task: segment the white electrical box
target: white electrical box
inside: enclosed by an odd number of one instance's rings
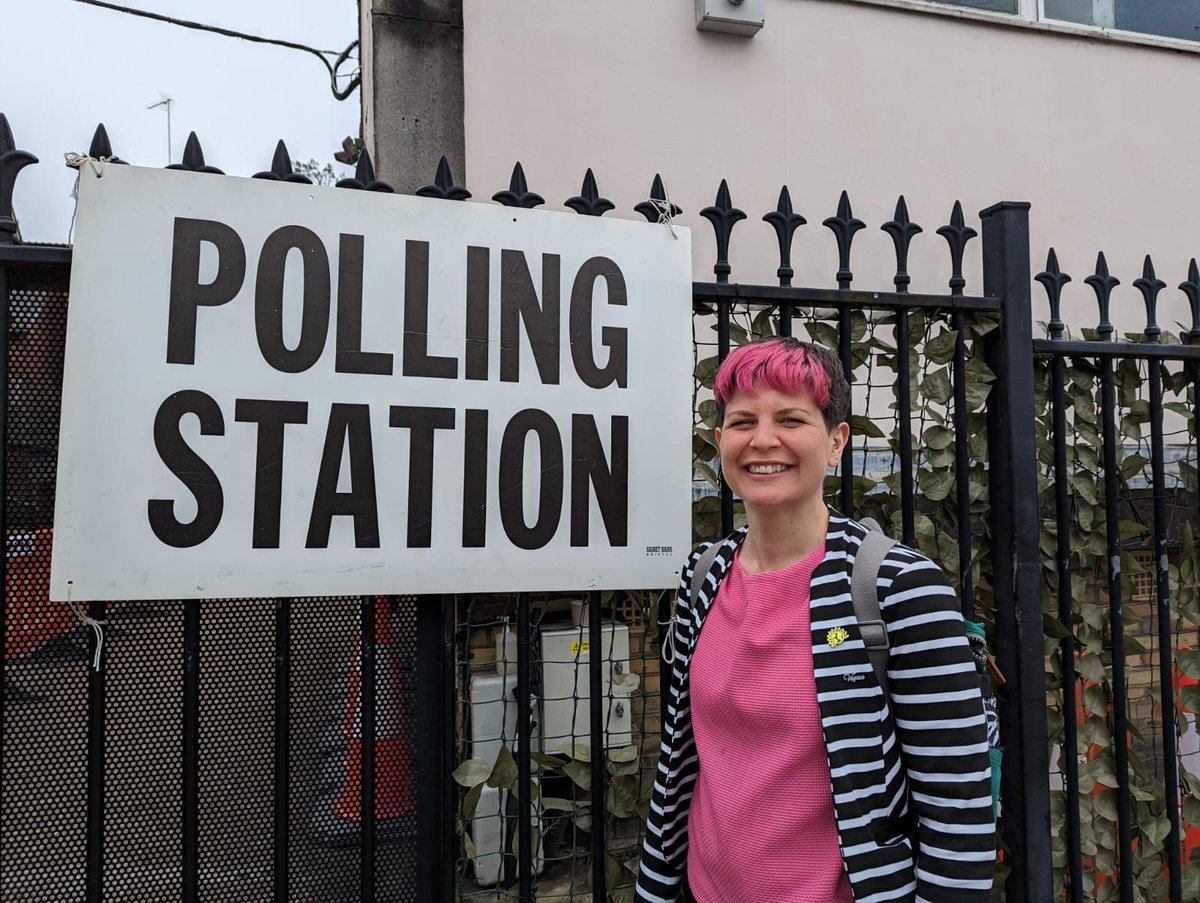
[[[501,877],[501,869],[506,855],[512,855],[517,836],[515,811],[517,804],[516,793],[484,786],[471,823],[470,834],[475,847],[473,866],[476,883],[485,887],[495,886]],[[541,840],[544,830],[542,823],[540,802],[535,798],[530,816],[530,822],[538,839],[538,845],[532,866],[534,874],[540,874],[543,866],[543,846]],[[530,782],[536,794],[538,783],[535,778]]]
[[[515,758],[517,750],[517,678],[515,673],[505,676],[480,675],[472,678],[470,688],[470,709],[471,756],[483,760],[490,765],[495,763],[502,743],[508,746]],[[531,751],[539,751],[539,714],[536,705],[532,712],[533,723],[531,727]]]
[[[590,746],[591,703],[590,694],[590,661],[594,651],[590,647],[590,627],[585,625],[540,631],[543,677],[543,720],[541,733],[543,752],[571,754],[574,744]],[[636,677],[629,674],[629,643],[628,628],[625,624],[606,623],[601,626],[602,692],[601,704],[604,709],[605,748],[628,746],[632,742],[629,692],[636,683]]]
[[[700,30],[721,32],[746,36],[753,36],[763,27],[765,19],[765,0],[695,0],[696,16],[696,27]]]

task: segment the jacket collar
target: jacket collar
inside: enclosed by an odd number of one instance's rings
[[[732,566],[735,553],[748,535],[748,528],[742,527],[720,541],[722,547],[714,559],[708,573],[708,579],[702,584],[698,599],[691,600],[693,613],[693,638],[698,631],[714,601],[717,591],[708,592],[709,585],[719,588]],[[814,576],[827,574],[838,566],[837,562],[843,558],[842,552],[846,549],[847,526],[854,522],[830,507],[825,543],[825,557],[814,572]]]

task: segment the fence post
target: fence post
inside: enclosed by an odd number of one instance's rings
[[[1012,869],[1005,886],[1008,903],[1042,903],[1052,898],[1048,740],[1039,536],[1041,531],[1038,499],[1028,213],[1029,203],[1003,202],[981,211],[984,292],[1002,301],[1001,325],[985,337],[986,362],[997,378],[988,401],[989,481],[996,644],[999,665],[1008,680],[1000,695],[1001,733],[1005,751],[1002,792],[1006,862]]]

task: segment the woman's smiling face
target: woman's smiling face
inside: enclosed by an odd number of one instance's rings
[[[844,422],[830,430],[825,423],[822,411],[809,392],[787,393],[765,388],[753,394],[735,393],[726,403],[723,423],[716,431],[723,475],[730,487],[745,503],[749,511],[793,507],[800,510],[822,504],[824,479],[828,469],[837,464],[848,436],[848,427]]]

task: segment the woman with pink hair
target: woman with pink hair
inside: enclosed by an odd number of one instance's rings
[[[637,900],[653,903],[682,900],[703,903],[986,902],[991,892],[995,840],[986,726],[978,678],[954,592],[935,563],[903,545],[892,546],[879,568],[876,589],[888,640],[887,688],[880,687],[861,635],[851,591],[852,566],[868,528],[828,508],[823,498],[824,475],[839,462],[849,436],[850,391],[838,359],[824,349],[789,338],[771,338],[739,347],[722,363],[713,386],[721,425],[716,432],[723,478],[744,503],[748,526],[719,542],[714,555],[706,542],[693,552],[681,574],[673,628],[674,657],[662,727],[663,741],[638,878]],[[692,576],[702,558],[711,563],[696,581]]]

